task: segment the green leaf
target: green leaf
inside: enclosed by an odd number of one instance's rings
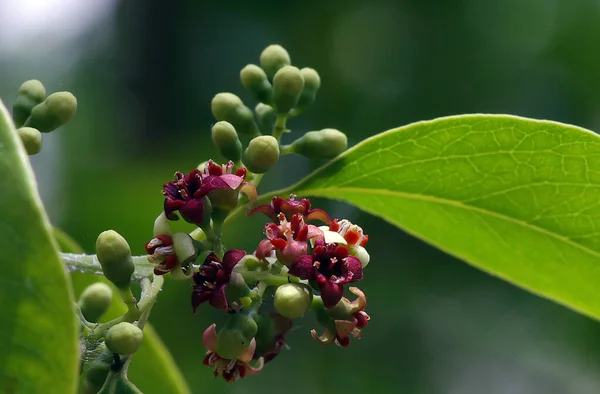
[[[54,240],[50,233],[51,227],[38,193],[35,178],[24,149],[18,137],[8,112],[0,100],[0,249],[2,254],[0,284],[0,393],[73,393],[76,388],[78,372],[78,352],[77,328],[69,282],[63,266],[59,258]]]
[[[553,300],[594,318],[600,318],[600,138],[590,131],[570,125],[503,115],[464,115],[417,123],[382,133],[366,140],[317,170],[295,185],[277,193],[284,196],[292,192],[302,196],[318,196],[346,201],[479,268],[539,295]],[[372,262],[368,269],[385,262]],[[403,254],[400,248],[397,253],[400,260]]]
[[[186,394],[191,392],[170,353],[164,345],[156,332],[150,324],[146,324],[144,331],[144,342],[141,348],[134,356],[128,370],[128,377],[144,394],[163,393]],[[102,281],[112,287],[116,295],[118,290],[105,277],[86,274],[72,274],[73,286],[77,295],[81,294],[86,287],[98,281]],[[63,252],[72,253],[84,253],[83,248],[67,234],[55,227],[54,234]],[[120,301],[119,296],[114,296],[111,308],[103,319],[105,321],[121,315],[127,310],[126,306]]]

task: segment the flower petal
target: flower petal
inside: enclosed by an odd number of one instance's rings
[[[338,304],[338,302],[342,299],[343,295],[343,285],[338,284],[327,281],[328,282],[320,283],[319,285],[321,292],[321,296],[324,304],[327,309],[331,308]]]
[[[199,225],[201,224],[203,220],[204,208],[202,200],[198,199],[193,199],[188,201],[182,206],[179,209],[180,214],[187,222]]]
[[[311,209],[306,216],[306,221],[319,220],[327,224],[328,224],[332,221],[331,220],[329,216],[324,210],[320,209]]]
[[[236,249],[232,249],[227,251],[224,255],[223,260],[223,268],[227,273],[231,273],[233,269],[237,264],[246,254],[245,250]]]
[[[205,348],[209,351],[214,352],[216,352],[216,345],[218,336],[216,330],[216,324],[213,323],[213,324],[206,329],[203,334],[203,344]]]
[[[322,344],[325,345],[331,345],[333,342],[335,338],[335,333],[331,332],[327,329],[323,334],[319,336],[316,331],[315,329],[311,330],[311,336]]]
[[[254,338],[253,337],[248,347],[237,359],[245,363],[246,363],[250,362],[253,358],[255,352],[256,346],[256,342]]]
[[[254,185],[248,182],[244,182],[241,187],[239,191],[241,193],[245,194],[248,198],[248,199],[251,204],[255,202],[257,198],[257,191]],[[275,217],[276,219],[276,214]]]
[[[215,308],[227,311],[229,308],[225,293],[225,285],[221,285],[213,290],[211,299],[210,299],[209,303]]]
[[[300,278],[310,280],[314,280],[316,276],[315,274],[315,270],[313,266],[313,258],[309,255],[305,255],[300,257],[292,263],[289,269],[289,273]]]
[[[348,272],[352,275],[347,275],[346,283],[351,282],[355,282],[363,279],[363,272],[361,260],[356,257],[350,255],[346,258],[348,268]]]
[[[272,251],[274,250],[274,247],[271,241],[267,239],[263,239],[259,244],[257,247],[255,254],[257,258],[262,259],[263,259],[270,256]]]

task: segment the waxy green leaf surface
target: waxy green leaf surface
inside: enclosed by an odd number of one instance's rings
[[[393,224],[472,265],[540,295],[551,299],[589,316],[600,319],[600,138],[590,131],[569,125],[502,115],[466,115],[420,122],[379,134],[359,144],[291,187],[277,193],[284,196],[292,192],[302,197],[317,196],[346,201]],[[400,260],[403,254],[400,248],[396,254]],[[373,265],[394,263],[374,261]]]
[[[58,255],[57,248],[51,233],[51,226],[41,203],[32,169],[7,110],[0,101],[0,252],[2,269],[0,273],[0,393],[39,394],[66,394],[75,392],[77,382],[79,352],[76,321],[67,275]]]

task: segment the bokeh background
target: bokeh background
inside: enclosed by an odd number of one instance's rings
[[[600,129],[600,0],[469,0],[221,1],[217,2],[145,0],[0,0],[0,96],[10,105],[21,82],[31,78],[41,79],[50,91],[69,90],[77,96],[80,110],[71,124],[45,137],[43,153],[32,158],[42,196],[52,220],[92,253],[97,234],[106,229],[115,229],[127,238],[136,254],[143,254],[143,243],[151,236],[152,222],[162,207],[161,186],[178,170],[186,171],[212,156],[210,141],[210,100],[218,91],[238,93],[251,107],[255,104],[239,82],[239,70],[248,63],[257,63],[261,50],[271,42],[286,46],[295,65],[315,67],[324,81],[316,103],[306,114],[289,122],[295,134],[331,126],[347,133],[351,145],[376,133],[416,121],[463,113],[503,113],[568,122],[594,130]],[[362,338],[346,349],[320,346],[308,334],[314,323],[309,317],[299,322],[289,337],[290,348],[258,375],[232,385],[213,379],[210,370],[202,366],[201,332],[219,315],[205,309],[195,317],[189,309],[189,283],[168,282],[151,319],[195,393],[233,393],[276,392],[296,393],[517,394],[583,394],[600,392],[600,324],[493,278],[348,205],[317,200],[321,206],[361,224],[370,237],[371,262],[361,287],[367,294],[372,319]],[[299,157],[286,157],[259,187],[263,191],[285,186],[317,165]],[[228,232],[228,246],[253,248],[261,236],[261,221]]]

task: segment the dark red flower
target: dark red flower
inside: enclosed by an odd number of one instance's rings
[[[173,212],[178,211],[187,222],[193,223],[199,226],[203,223],[204,215],[204,197],[210,198],[213,206],[226,206],[229,210],[236,206],[239,193],[245,193],[252,202],[256,197],[256,190],[252,184],[245,182],[246,168],[239,168],[233,173],[234,164],[231,160],[225,166],[217,165],[211,159],[206,165],[203,172],[196,168],[187,174],[176,172],[176,179],[163,185],[162,193],[165,197],[164,206],[165,215],[171,220],[179,219]]]
[[[340,301],[343,296],[344,289],[343,284],[359,281],[363,278],[363,273],[361,261],[357,258],[349,254],[348,248],[343,245],[338,245],[333,243],[325,244],[320,242],[313,250],[312,255],[304,255],[300,257],[292,263],[289,269],[289,273],[298,277],[312,281],[316,281],[319,287],[324,305],[328,308],[332,308]]]
[[[315,330],[311,330],[311,335],[321,343],[327,345],[334,343],[342,347],[347,347],[350,342],[350,335],[358,339],[362,338],[362,333],[361,329],[367,326],[370,316],[365,312],[366,302],[366,296],[358,287],[350,287],[350,291],[358,297],[353,302],[344,297],[335,309],[342,309],[335,312],[336,317],[332,319],[331,324],[328,324],[329,328],[325,330],[323,334],[319,336]]]
[[[265,231],[266,239],[262,240],[259,244],[256,251],[256,256],[260,259],[270,256],[272,251],[276,251],[277,257],[283,264],[289,265],[299,257],[307,254],[309,240],[319,236],[323,237],[323,232],[317,227],[313,225],[309,225],[304,222],[304,218],[302,214],[294,214],[289,223],[284,214],[280,212],[279,217],[280,224],[268,223],[265,227]]]
[[[149,254],[148,259],[150,262],[156,264],[154,271],[154,275],[163,275],[169,272],[178,266],[179,263],[175,254],[173,247],[173,241],[171,237],[167,235],[157,235],[157,236],[145,244],[145,251]]]
[[[195,284],[192,293],[192,306],[195,313],[200,305],[208,301],[213,307],[224,310],[229,310],[229,306],[225,294],[225,288],[231,277],[231,272],[235,266],[246,253],[244,250],[232,249],[225,253],[222,261],[212,252],[208,255],[203,264],[200,266],[199,271],[194,274],[192,278]]]
[[[319,220],[325,223],[329,224],[331,220],[328,214],[323,209],[311,209],[311,203],[309,199],[296,200],[296,196],[291,193],[289,200],[286,200],[280,197],[273,197],[270,205],[259,205],[252,210],[246,215],[251,215],[257,213],[263,213],[276,223],[279,223],[279,214],[283,213],[288,221],[291,221],[294,214],[302,214],[306,221]]]

